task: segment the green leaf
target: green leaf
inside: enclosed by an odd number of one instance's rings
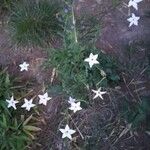
[[[7,126],[7,122],[6,117],[3,113],[3,124],[6,128]]]
[[[31,115],[23,122],[23,126],[27,125],[31,119],[32,119],[33,115]]]

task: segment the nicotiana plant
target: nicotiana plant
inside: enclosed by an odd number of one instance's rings
[[[80,99],[81,100],[89,99],[89,96],[91,92],[91,91],[96,95],[92,98],[94,99],[99,98],[103,99],[102,95],[108,93],[105,91],[101,91],[101,86],[103,86],[107,87],[108,86],[102,84],[104,80],[105,81],[112,81],[110,80],[114,78],[108,77],[108,75],[107,70],[110,70],[111,74],[110,74],[112,77],[112,68],[107,69],[107,63],[103,66],[102,65],[103,61],[107,62],[107,58],[106,57],[102,57],[103,54],[98,52],[94,46],[92,46],[96,43],[91,43],[94,44],[90,47],[87,43],[86,46],[83,46],[78,39],[78,33],[76,27],[76,22],[73,9],[72,7],[71,10],[70,16],[68,11],[64,12],[68,13],[66,18],[65,16],[64,19],[66,19],[66,26],[65,30],[66,34],[64,37],[64,45],[62,49],[56,51],[54,48],[52,52],[51,50],[50,62],[56,69],[60,78],[62,82],[63,90],[64,88],[65,92]],[[80,106],[80,102],[76,102],[76,99],[71,98],[70,96],[68,103],[72,104],[71,105],[70,110],[73,110],[74,114],[77,111],[82,109]],[[59,130],[63,133],[62,138],[69,137],[67,138],[72,139],[71,134],[75,133],[75,130],[70,129],[68,125],[68,123],[65,128],[66,129],[61,129]],[[136,16],[133,12],[131,17],[127,19],[130,22],[129,27],[133,25],[138,25],[138,20],[141,18]],[[133,6],[136,10],[137,8],[138,10],[137,3],[141,2],[141,0],[137,0],[133,1],[129,1],[128,7],[129,7]],[[116,75],[116,80],[119,80],[119,76]],[[90,65],[88,66],[83,62],[86,62]],[[90,90],[94,88],[97,88],[98,90]],[[114,66],[115,71],[117,67],[118,66]],[[89,56],[87,59],[87,54],[89,54]],[[99,56],[102,56],[100,60]],[[112,62],[108,62],[111,64],[112,66]],[[111,59],[109,58],[108,58],[109,61]],[[67,27],[71,26],[71,28]]]
[[[103,91],[101,87],[107,88],[108,84],[117,84],[120,78],[117,73],[117,66],[115,60],[109,57],[102,52],[96,49],[95,46],[94,39],[92,45],[91,43],[86,45],[81,44],[78,38],[78,32],[76,26],[76,22],[73,7],[69,6],[67,7],[71,8],[66,12],[68,13],[62,17],[65,21],[65,30],[63,40],[64,38],[64,42],[62,47],[58,49],[48,49],[49,55],[49,60],[48,64],[55,68],[62,85],[63,90],[69,95],[70,95],[68,103],[70,104],[69,110],[73,111],[73,113],[82,110],[81,103],[80,101],[85,101],[87,102],[92,101],[97,98],[101,98],[103,101],[103,97],[102,95],[106,94],[106,91]],[[76,126],[76,130],[71,130],[68,124],[69,120],[68,119],[65,129],[59,129],[62,133],[62,138],[68,137],[71,141],[73,139],[71,135],[78,131],[83,139],[84,137]],[[70,112],[67,116],[71,116]],[[91,97],[92,94],[96,96]],[[75,99],[71,97],[77,98]]]
[[[65,22],[65,30],[63,38],[64,43],[63,44],[61,48],[55,49],[52,48],[48,49],[49,56],[48,65],[49,65],[57,70],[56,71],[58,74],[58,78],[61,82],[62,89],[69,95],[81,100],[88,101],[91,99],[91,95],[92,93],[91,89],[99,89],[97,88],[102,87],[107,88],[108,84],[112,86],[117,83],[120,79],[120,78],[117,72],[117,61],[112,57],[105,54],[94,46],[95,44],[95,40],[91,40],[91,33],[87,31],[87,29],[92,29],[90,28],[86,28],[86,31],[86,36],[89,41],[88,40],[86,45],[83,45],[82,40],[80,37],[78,40],[78,35],[82,35],[81,34],[78,30],[79,26],[79,24],[77,29],[76,24],[76,22],[73,7],[69,4],[67,8],[68,8],[68,12],[63,14],[63,19]],[[93,34],[95,34],[96,33],[92,30]],[[88,36],[88,32],[90,35],[90,36]],[[98,29],[97,26],[96,29]]]

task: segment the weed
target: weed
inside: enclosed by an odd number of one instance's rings
[[[146,126],[145,129],[147,128],[148,129],[150,128],[150,124],[148,125],[147,119],[148,121],[148,117],[150,114],[149,106],[150,107],[149,97],[142,97],[141,100],[141,102],[137,103],[125,101],[124,102],[122,105],[121,110],[122,117],[130,124],[132,124],[132,129],[138,129],[142,126],[143,122]]]
[[[107,87],[108,85],[112,85],[117,83],[120,79],[117,73],[117,64],[115,60],[99,51],[93,46],[94,44],[94,40],[92,40],[92,42],[90,37],[96,32],[90,32],[92,28],[86,28],[86,35],[83,41],[81,40],[76,36],[80,34],[74,24],[73,28],[71,28],[71,27],[74,21],[74,16],[73,11],[71,14],[67,14],[67,18],[65,15],[64,19],[66,23],[64,38],[64,44],[62,48],[58,49],[49,49],[49,60],[48,64],[57,69],[59,79],[60,79],[63,88],[66,93],[82,100],[89,100],[90,98],[90,90],[93,88],[97,88],[101,86],[103,87]],[[98,52],[99,56],[98,60],[101,64],[93,66],[92,71],[89,67],[84,61],[85,58],[89,56],[90,53],[97,54]],[[82,44],[85,39],[89,39],[89,43],[85,45]],[[87,30],[89,29],[90,31]]]

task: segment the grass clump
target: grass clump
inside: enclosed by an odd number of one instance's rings
[[[0,8],[1,12],[2,10],[7,9],[9,8],[13,1],[14,0],[0,0],[0,5],[1,3]]]
[[[63,31],[63,29],[62,22],[59,20],[57,16],[61,10],[61,3],[57,0],[46,0],[34,1],[36,0],[31,1],[27,0],[23,0],[23,1],[14,4],[11,11],[11,14],[9,22],[9,26],[12,38],[17,44],[24,45],[38,45],[42,46],[50,43],[50,40],[52,40],[54,36],[60,34],[58,33]]]

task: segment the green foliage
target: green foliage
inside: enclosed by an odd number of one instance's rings
[[[107,56],[101,52],[94,48],[84,47],[81,46],[73,40],[73,35],[68,35],[65,41],[65,46],[61,49],[56,49],[58,50],[52,49],[50,51],[49,60],[49,64],[57,69],[59,76],[61,82],[64,90],[66,92],[70,95],[74,96],[80,99],[88,100],[89,98],[89,89],[98,87],[97,88],[101,86],[106,87],[110,84],[114,84],[118,82],[119,78],[116,71],[117,65],[115,61],[111,57]],[[99,55],[98,61],[101,63],[99,65],[95,65],[91,70],[87,62],[86,64],[83,60],[89,56],[90,52],[94,52],[92,53],[94,54],[98,53]],[[102,73],[103,70],[106,74],[106,78]]]
[[[20,111],[13,111],[13,109],[8,109],[7,106],[6,99],[10,98],[10,97],[14,91],[11,90],[15,87],[14,84],[10,78],[8,72],[7,74],[6,69],[0,72],[0,150],[22,150],[26,149],[27,144],[31,142],[31,137],[33,140],[34,136],[33,137],[32,132],[35,132],[40,130],[40,129],[36,127],[31,125],[31,123],[33,124],[34,122],[31,122],[33,117],[32,115],[25,119],[24,118],[22,115],[20,117]]]
[[[148,125],[147,123],[148,117],[150,114],[150,104],[149,97],[142,97],[142,99],[140,103],[133,103],[125,101],[124,102],[122,105],[121,110],[122,117],[130,124],[130,123],[132,124],[132,128],[135,129],[140,128],[141,125],[142,127],[143,122],[146,126],[146,128],[150,128],[150,124]]]
[[[9,149],[15,150],[24,149],[26,141],[29,140],[27,136],[21,131],[21,123],[18,123],[15,117],[15,120],[14,118],[9,116],[5,114],[1,114],[0,117],[0,149],[3,150],[11,150]]]
[[[0,13],[2,10],[2,14],[4,11],[7,12],[11,9],[12,5],[18,2],[20,0],[0,0]]]
[[[61,2],[58,0],[42,0],[38,1],[34,0],[30,1],[31,0],[24,0],[22,1],[14,4],[12,8],[9,23],[10,32],[13,40],[18,44],[23,45],[39,45],[41,46],[49,44],[53,37],[57,35],[61,32],[63,31],[63,26],[62,22],[58,19],[58,15],[61,10]]]
[[[108,85],[112,85],[117,83],[120,79],[117,73],[117,65],[116,61],[112,58],[102,53],[101,51],[96,49],[94,45],[95,45],[95,40],[94,40],[96,36],[99,31],[97,25],[94,25],[95,23],[91,17],[91,19],[87,24],[83,21],[80,25],[78,22],[76,27],[74,24],[74,15],[73,8],[70,7],[72,6],[68,6],[68,9],[71,11],[67,13],[69,14],[63,16],[63,20],[65,20],[65,24],[64,43],[61,49],[50,49],[49,52],[49,60],[48,64],[52,67],[56,68],[57,72],[58,72],[58,76],[62,84],[63,90],[68,94],[81,100],[89,100],[91,95],[90,92],[92,88],[107,87]],[[101,63],[98,65],[94,65],[91,70],[91,67],[90,69],[88,63],[84,62],[85,58],[89,57],[90,53],[97,54],[99,54],[98,61]],[[86,27],[82,30],[81,26],[83,25]]]
[[[9,74],[5,71],[7,70],[4,70],[0,72],[0,96],[1,98],[4,94],[5,93],[9,93],[10,88],[12,85],[11,81],[10,83]]]
[[[13,0],[0,0],[0,5],[1,3],[0,7],[0,11],[2,9],[7,9],[10,5],[12,1]]]
[[[0,73],[0,114],[2,110],[6,110],[4,111],[8,112],[8,110],[6,106],[5,105],[5,99],[4,101],[5,97],[9,97],[9,96],[11,93],[12,82],[10,82],[9,74],[6,72],[6,68],[4,71],[3,69]]]

